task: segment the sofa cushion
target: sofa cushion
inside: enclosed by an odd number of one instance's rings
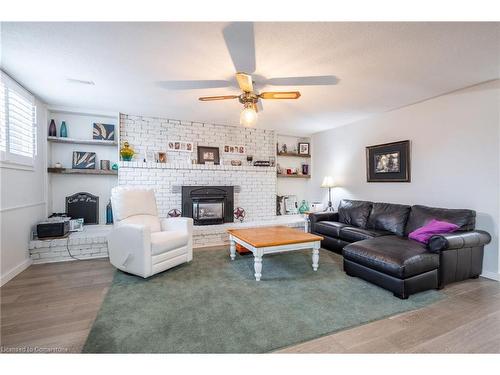
[[[366,227],[367,220],[370,213],[372,203],[367,201],[346,200],[342,200],[339,205],[338,209],[339,217],[340,222],[362,228]]]
[[[314,232],[327,236],[332,237],[334,237],[338,238],[340,233],[340,229],[348,226],[350,225],[334,221],[321,221],[314,224]]]
[[[407,224],[405,230],[405,234],[407,235],[417,229],[424,226],[429,222],[434,219],[451,223],[459,226],[459,230],[462,231],[474,230],[475,226],[475,218],[476,214],[475,211],[466,209],[450,209],[430,207],[418,205],[414,205],[411,209]]]
[[[399,236],[403,236],[404,234],[405,227],[411,208],[409,205],[404,205],[385,203],[373,203],[367,223],[367,228],[379,230],[389,231]]]
[[[413,232],[409,233],[408,238],[427,245],[431,237],[438,234],[444,234],[451,233],[455,231],[459,228],[457,225],[443,221],[439,221],[434,219],[429,222],[429,223],[422,227],[417,229]]]
[[[393,233],[386,231],[382,231],[371,229],[365,229],[351,226],[347,226],[340,229],[339,238],[345,241],[350,242],[360,241],[381,236],[391,235]]]
[[[170,231],[163,231],[159,232],[151,233],[151,251],[152,255],[156,255],[185,246],[188,244],[189,239],[188,234],[184,232]]]
[[[387,274],[403,279],[439,268],[439,255],[427,251],[424,245],[412,240],[397,236],[392,235],[390,236],[384,236],[357,242],[345,246],[343,250],[343,256],[347,259],[362,265]]]

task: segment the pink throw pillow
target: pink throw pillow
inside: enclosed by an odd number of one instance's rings
[[[428,244],[429,240],[433,235],[440,234],[450,233],[455,231],[460,228],[457,225],[443,221],[439,221],[435,219],[433,219],[424,226],[419,228],[412,232],[408,236],[409,238],[424,244]]]

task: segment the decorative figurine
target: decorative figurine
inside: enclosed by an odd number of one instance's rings
[[[180,217],[181,215],[181,211],[178,209],[173,209],[171,210],[167,213],[168,217]]]
[[[238,207],[234,210],[233,214],[235,219],[241,221],[239,222],[243,222],[244,219],[246,215],[246,213],[244,209],[240,207]]]

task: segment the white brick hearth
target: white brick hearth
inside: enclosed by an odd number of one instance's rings
[[[87,225],[82,232],[73,232],[66,238],[47,240],[34,240],[29,242],[29,250],[31,258],[35,264],[75,260],[69,255],[68,249],[74,257],[80,259],[85,259],[102,258],[108,256],[106,235],[111,231],[111,226],[101,225]]]
[[[31,258],[35,264],[76,260],[69,255],[68,248],[76,259],[88,259],[108,257],[107,243],[106,237],[113,226],[106,225],[90,225],[84,227],[84,231],[71,233],[67,238],[47,240],[36,240],[30,241],[29,250]],[[221,224],[223,225],[195,226],[193,233],[193,246],[196,248],[212,246],[228,245],[229,241],[229,237],[227,233],[227,229],[236,228],[246,228],[275,225],[284,225],[301,229],[304,229],[305,221],[303,215],[289,215],[285,216],[277,216],[269,220],[249,221]]]

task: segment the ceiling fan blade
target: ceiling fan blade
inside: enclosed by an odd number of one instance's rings
[[[337,84],[339,80],[335,76],[331,75],[324,76],[315,76],[293,77],[285,77],[271,78],[266,80],[265,84],[271,85],[282,86],[287,86],[291,85],[296,86],[322,85],[333,85]]]
[[[300,92],[296,91],[293,91],[289,92],[264,92],[260,94],[259,95],[260,98],[265,99],[297,99],[301,96]]]
[[[242,72],[238,72],[237,74],[236,72],[236,78],[239,86],[242,91],[247,92],[252,92],[253,90],[253,86],[252,79],[251,75]]]
[[[230,24],[223,29],[223,36],[228,50],[233,62],[236,71],[238,72],[242,71],[252,73],[256,70],[255,53],[255,48],[254,25],[250,22],[235,22]]]
[[[174,90],[184,90],[197,89],[218,88],[231,87],[231,82],[224,80],[173,80],[171,81],[161,81],[157,83],[158,86],[165,89]]]
[[[236,99],[240,97],[237,95],[227,95],[225,96],[213,96],[199,97],[199,100],[202,101],[214,101],[219,100]]]

